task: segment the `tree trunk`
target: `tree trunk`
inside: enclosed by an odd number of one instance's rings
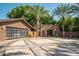
[[[37,32],[37,36],[40,36],[40,21],[39,23],[40,17],[38,16],[36,16],[37,23],[36,24]]]
[[[39,36],[43,37],[42,36],[42,32],[41,25],[39,22]]]
[[[62,36],[64,37],[65,36],[64,25],[65,25],[64,20],[64,15],[62,18]]]

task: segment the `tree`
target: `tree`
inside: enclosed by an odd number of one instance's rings
[[[12,9],[11,11],[7,13],[7,17],[12,18],[19,18],[23,17],[27,15],[29,10],[31,9],[29,8],[33,8],[31,6],[27,5],[25,6],[17,6],[17,7]]]
[[[79,31],[79,3],[76,3],[72,5],[73,10],[73,14],[77,17],[75,17],[75,26],[74,31]]]
[[[40,28],[40,24],[41,26],[40,21],[41,17],[48,17],[49,16],[48,11],[49,10],[45,10],[44,7],[43,7],[39,5],[34,5],[32,8],[30,13],[34,15],[36,19],[36,24],[37,32],[40,33],[41,33]]]
[[[65,20],[65,31],[73,31],[73,30],[75,26],[73,25],[75,25],[75,21],[74,17],[68,16]]]
[[[69,16],[65,18],[65,25],[64,28],[65,26],[64,31],[79,31],[79,19],[76,17]],[[62,25],[61,21],[60,20],[57,22],[57,26],[58,26],[61,31],[62,29],[61,25]]]
[[[40,19],[43,18],[50,16],[48,12],[48,10],[46,10],[43,6],[37,5],[29,6],[31,5],[27,5],[25,6],[17,6],[17,7],[12,9],[11,11],[7,13],[7,17],[12,18],[23,18],[32,25],[35,26],[36,24],[37,32],[40,31]],[[42,21],[43,21],[43,20],[42,19]]]
[[[24,5],[26,6],[17,6],[17,7],[12,9],[11,11],[7,13],[7,17],[12,18],[23,18],[29,23],[33,26],[35,26],[37,22],[39,28],[40,26],[39,25],[39,21],[37,19],[45,18],[48,14],[49,15],[47,10],[44,9],[44,7],[37,5],[32,6],[28,5]],[[42,21],[43,21],[43,20],[42,19]]]
[[[7,13],[7,17],[12,18],[23,18],[29,23],[33,26],[36,24],[35,18],[34,15],[33,15],[29,13],[31,8],[33,7],[29,5],[24,5],[26,6],[17,6],[17,7],[12,9],[11,11]]]
[[[78,18],[79,16],[79,3],[76,3],[72,5],[73,14],[77,16]]]
[[[74,29],[72,30],[77,31],[79,31],[79,17],[75,17],[74,20],[75,25],[74,23]]]
[[[53,11],[54,15],[60,16],[60,18],[62,23],[62,27],[63,37],[65,35],[64,30],[65,23],[64,22],[66,17],[72,13],[72,8],[70,4],[61,4]]]
[[[52,16],[48,16],[50,17],[41,17],[40,20],[40,24],[44,24],[42,25],[47,24],[55,24],[56,21],[53,19],[52,20]]]

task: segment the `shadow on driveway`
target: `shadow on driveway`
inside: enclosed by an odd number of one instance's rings
[[[53,53],[54,51],[53,56],[73,56],[71,55],[75,56],[78,56],[79,54],[79,44],[73,43],[70,44],[66,43],[63,43],[59,44],[57,48],[52,51]]]
[[[30,53],[18,52],[11,52],[4,55],[7,56],[12,56],[23,55],[28,55]]]

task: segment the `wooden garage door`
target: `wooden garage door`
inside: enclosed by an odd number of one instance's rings
[[[8,39],[19,38],[23,38],[27,37],[27,30],[26,29],[22,29],[16,28],[7,27],[6,30],[6,36]]]

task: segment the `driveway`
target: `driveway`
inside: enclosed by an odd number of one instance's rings
[[[19,55],[24,56],[79,56],[79,40],[73,39],[67,39],[59,38],[45,37],[39,37],[35,38],[27,38],[19,39],[15,40],[17,39],[13,40],[8,40],[7,44],[6,42],[5,45],[7,47],[4,47],[0,48],[0,55],[15,56],[21,56]]]

